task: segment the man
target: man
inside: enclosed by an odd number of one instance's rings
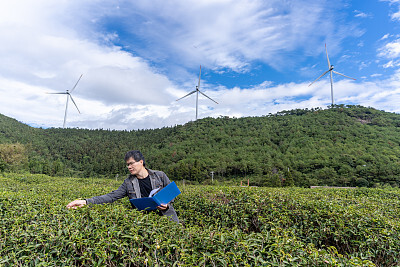
[[[111,203],[126,196],[130,199],[135,198],[148,197],[152,189],[163,188],[169,184],[170,180],[164,172],[147,169],[145,163],[144,157],[140,151],[136,150],[133,150],[126,153],[125,160],[130,174],[128,177],[118,189],[105,195],[97,196],[84,200],[75,200],[68,204],[67,208],[75,209],[88,204],[94,204]],[[168,203],[157,207],[157,212],[162,215],[166,215],[171,219],[179,223],[179,220],[175,211],[171,203]]]

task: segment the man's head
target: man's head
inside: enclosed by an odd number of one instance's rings
[[[125,160],[129,171],[132,175],[136,175],[140,174],[144,169],[145,171],[145,161],[144,157],[140,151],[136,150],[132,150],[132,151],[127,152],[125,156]]]
[[[137,162],[139,162],[141,159],[143,162],[143,166],[145,166],[145,159],[142,153],[138,150],[132,150],[127,152],[124,159],[126,163],[130,158],[132,158]]]

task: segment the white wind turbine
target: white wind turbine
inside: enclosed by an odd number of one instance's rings
[[[194,93],[196,93],[196,119],[197,121],[198,113],[198,94],[200,93],[209,99],[217,104],[219,103],[217,102],[206,95],[202,92],[200,90],[201,71],[201,66],[200,64],[200,69],[198,85],[197,85],[195,90],[180,98],[175,101],[178,101]]]
[[[357,80],[353,78],[340,73],[334,70],[334,66],[330,64],[330,63],[327,50],[326,43],[325,45],[326,54],[327,58],[328,66],[329,69],[326,71],[315,80],[308,86],[310,86],[322,77],[329,72],[330,72],[330,76],[331,90],[331,96],[332,106],[334,105],[333,90],[333,81],[332,72],[339,75],[355,80]]]
[[[78,80],[74,86],[71,90],[66,90],[66,92],[50,93],[47,94],[66,94],[67,96],[65,112],[63,126],[64,129],[65,127],[67,114],[69,98],[71,98],[71,100],[74,104],[79,113],[80,113],[79,109],[78,109],[77,105],[73,99],[71,94],[72,92],[76,87],[80,80],[83,75],[82,73]]]

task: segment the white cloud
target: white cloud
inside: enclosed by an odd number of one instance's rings
[[[362,18],[366,18],[372,16],[370,15],[358,10],[355,10],[354,13],[355,13],[355,17]]]
[[[395,60],[390,60],[390,61],[386,63],[383,65],[381,66],[386,69],[387,68],[394,68],[400,66],[400,60],[393,61]]]
[[[226,1],[167,1],[136,1],[126,7],[141,13],[145,21],[139,21],[135,31],[139,28],[149,46],[153,47],[157,54],[147,54],[148,58],[157,59],[160,55],[160,50],[169,52],[168,58],[174,60],[178,57],[181,64],[192,66],[193,62],[200,62],[209,68],[229,68],[236,71],[243,72],[248,71],[253,60],[260,60],[278,69],[292,65],[301,59],[300,55],[313,53],[321,48],[315,45],[327,37],[332,47],[348,36],[358,36],[362,34],[357,28],[344,22],[341,17],[333,11],[341,4],[330,1],[320,1],[314,2],[301,0],[297,1],[238,1],[228,0]],[[289,53],[295,51],[300,53]]]
[[[397,12],[392,14],[391,16],[392,20],[400,20],[400,11]]]
[[[82,112],[81,116],[71,105],[68,112],[67,124],[72,125],[72,121],[76,121],[80,125],[79,121],[96,117],[99,121],[113,110],[113,105],[122,104],[126,106],[145,105],[167,105],[174,99],[167,89],[175,87],[165,75],[160,74],[143,59],[123,51],[119,47],[99,44],[97,39],[87,39],[88,25],[78,23],[91,15],[83,14],[88,7],[79,1],[51,1],[45,0],[31,1],[0,2],[0,30],[2,34],[2,44],[0,48],[0,56],[2,60],[0,64],[0,91],[3,95],[0,99],[0,113],[19,118],[24,118],[24,121],[41,125],[45,123],[49,126],[62,126],[66,97],[59,95],[47,95],[46,92],[63,92],[73,86],[81,73],[85,74],[73,94],[73,96]],[[103,42],[107,42],[119,38],[116,34],[105,33]],[[86,127],[99,127],[93,124]],[[96,32],[95,37],[102,36]],[[164,112],[160,111],[161,117]]]
[[[387,43],[380,48],[378,50],[378,57],[384,58],[389,60],[381,66],[384,68],[392,68],[399,67],[400,65],[400,39],[398,39]]]
[[[390,16],[392,20],[400,20],[400,9],[399,11],[392,13]],[[391,5],[397,5],[398,10],[399,9],[400,1],[398,0],[380,0],[386,2],[390,2]]]
[[[398,39],[396,40],[388,43],[379,49],[379,53],[378,56],[383,57],[385,57],[391,59],[398,58],[400,55],[400,39]]]
[[[384,40],[389,38],[390,36],[390,34],[386,34],[379,40]]]

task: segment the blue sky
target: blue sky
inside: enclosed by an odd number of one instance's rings
[[[133,1],[99,0],[83,1],[22,0],[0,2],[0,57],[0,113],[37,127],[63,127],[66,95],[47,94],[70,90],[83,73],[82,77],[72,95],[81,113],[69,102],[66,123],[67,127],[115,129],[122,130],[157,128],[182,124],[195,119],[196,98],[194,94],[179,101],[175,100],[194,90],[198,82],[199,66],[202,66],[201,91],[219,103],[215,103],[199,95],[199,118],[226,116],[234,117],[257,116],[298,108],[326,108],[331,102],[329,75],[326,75],[311,86],[308,85],[328,69],[325,51],[326,44],[330,61],[336,71],[355,78],[356,81],[334,74],[334,103],[339,104],[353,104],[373,107],[382,110],[399,113],[400,87],[400,0],[354,1],[345,0],[327,1],[292,0],[250,1],[218,0],[192,1]]]

